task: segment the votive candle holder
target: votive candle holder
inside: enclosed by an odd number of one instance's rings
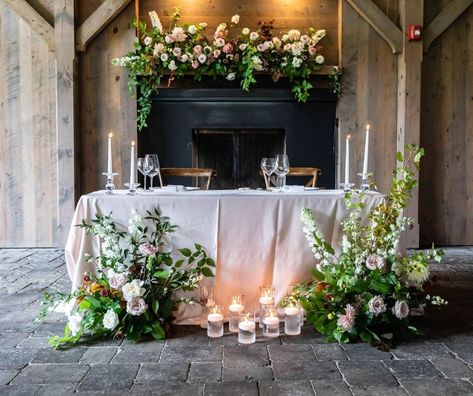
[[[263,324],[263,336],[271,338],[278,337],[280,333],[279,326],[278,308],[274,305],[269,305],[264,309]]]
[[[273,286],[261,286],[260,288],[259,307],[259,325],[261,329],[263,326],[263,322],[264,310],[269,306],[274,305],[275,301],[275,290]]]
[[[239,321],[240,313],[244,311],[244,294],[238,294],[234,295],[230,298],[229,311],[229,328],[230,332],[239,332]]]
[[[255,317],[254,313],[247,311],[242,311],[239,316],[238,335],[238,342],[241,344],[251,344],[255,343],[256,339],[256,328]]]
[[[301,310],[299,306],[292,303],[285,307],[285,335],[299,335],[301,332]]]
[[[208,325],[207,328],[207,335],[211,338],[215,338],[222,337],[224,332],[224,322],[223,307],[219,305],[215,305],[210,308],[207,318]]]

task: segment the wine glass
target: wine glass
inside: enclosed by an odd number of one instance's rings
[[[276,155],[276,168],[274,172],[278,177],[278,186],[279,184],[279,179],[281,179],[281,192],[285,187],[285,177],[289,171],[289,160],[287,155],[283,154],[278,154],[280,155]]]
[[[144,189],[146,192],[146,182],[147,184],[146,174],[143,169],[144,160],[145,159],[141,157],[137,159],[137,165],[136,165],[138,170],[144,177]]]
[[[153,178],[159,173],[160,169],[159,161],[158,158],[157,154],[146,154],[144,158],[143,167],[144,172],[150,177],[150,189],[154,188],[153,187]]]
[[[269,179],[276,169],[277,165],[276,164],[276,159],[274,158],[262,158],[261,163],[260,165],[263,172],[266,176],[266,180],[268,181],[268,188],[270,180]]]

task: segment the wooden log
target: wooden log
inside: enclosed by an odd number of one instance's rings
[[[48,44],[50,50],[54,50],[55,45],[54,32],[54,28],[25,0],[4,0],[8,5],[31,26],[31,28],[37,32],[39,36],[43,38]]]
[[[95,37],[132,1],[130,0],[105,0],[87,19],[85,22],[80,25],[76,32],[76,47],[77,51],[85,51],[88,44]]]
[[[452,0],[435,18],[425,29],[423,42],[424,44],[424,52],[427,52],[432,42],[444,32],[461,14],[473,4],[473,0]]]
[[[57,128],[58,172],[58,221],[57,230],[59,243],[65,242],[71,223],[75,201],[75,149],[74,145],[75,109],[74,91],[75,87],[75,52],[74,29],[74,0],[57,0],[55,7],[55,36],[56,42],[57,88],[57,108],[56,112]]]

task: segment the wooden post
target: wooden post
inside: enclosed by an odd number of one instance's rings
[[[74,150],[75,102],[74,97],[75,69],[74,0],[55,0],[55,38],[56,60],[56,113],[58,157],[57,159],[58,207],[57,241],[60,246],[65,243],[73,215],[75,202],[75,154]]]
[[[403,151],[405,143],[420,145],[420,117],[421,95],[421,70],[423,51],[423,45],[422,41],[418,41],[408,42],[406,35],[407,29],[409,25],[423,25],[423,6],[424,0],[400,0],[399,7],[401,24],[403,32],[403,50],[398,59],[398,89],[397,112],[397,151]],[[405,246],[415,248],[419,246],[418,197],[419,199],[418,187],[413,191],[413,195],[403,215],[413,218],[414,222],[412,227],[407,233],[405,242]]]

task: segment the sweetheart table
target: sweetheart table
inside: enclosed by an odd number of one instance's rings
[[[177,231],[170,236],[170,244],[173,249],[185,247],[193,248],[195,242],[201,244],[216,261],[214,284],[214,295],[217,303],[226,306],[232,294],[244,293],[247,307],[257,309],[259,289],[261,285],[274,284],[277,302],[287,294],[289,286],[311,278],[310,270],[314,265],[314,259],[303,234],[299,211],[304,207],[311,208],[326,239],[334,248],[338,248],[341,232],[341,223],[346,213],[343,190],[326,190],[273,192],[249,190],[223,190],[168,192],[140,192],[135,196],[128,196],[126,191],[118,190],[111,196],[99,191],[82,196],[75,211],[65,250],[68,273],[75,289],[81,284],[84,272],[95,270],[84,259],[85,252],[97,257],[100,251],[100,242],[97,237],[87,235],[83,229],[74,226],[84,219],[89,223],[97,214],[106,215],[111,214],[117,225],[126,229],[130,217],[135,210],[144,215],[146,211],[158,206],[163,215],[170,217],[173,224],[178,225]],[[201,307],[182,304],[176,316],[176,324],[195,324],[200,322]],[[383,195],[376,193],[367,193],[364,198],[367,210],[382,201]]]

